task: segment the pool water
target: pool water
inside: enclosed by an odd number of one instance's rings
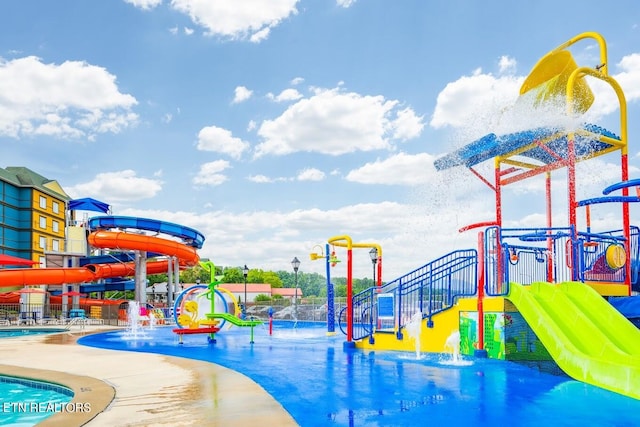
[[[4,426],[19,427],[33,426],[57,412],[65,411],[65,404],[71,401],[74,393],[69,389],[55,384],[14,377],[0,376],[0,425]]]
[[[255,327],[254,344],[250,344],[250,329],[234,327],[216,334],[217,343],[208,345],[206,335],[184,336],[184,344],[179,345],[177,336],[167,327],[146,330],[145,339],[131,340],[119,331],[86,336],[78,340],[80,344],[104,348],[156,353],[208,361],[243,373],[258,383],[284,406],[300,426],[394,426],[449,425],[482,426],[490,425],[551,426],[600,425],[613,426],[636,426],[640,424],[640,401],[575,381],[564,375],[555,375],[510,362],[494,360],[465,358],[455,363],[450,355],[344,349],[345,335],[326,336],[326,325],[290,328],[290,324],[277,322],[271,337],[265,327]]]
[[[0,339],[3,338],[15,337],[33,335],[47,334],[52,333],[65,332],[65,329],[20,329],[16,328],[14,329],[0,329]]]

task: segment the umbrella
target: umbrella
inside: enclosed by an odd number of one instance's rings
[[[58,295],[59,296],[72,296],[70,297],[78,296],[82,296],[80,297],[86,296],[86,294],[75,291],[68,291],[70,292],[65,292]]]
[[[28,259],[13,256],[5,254],[0,254],[0,265],[22,265],[20,266],[27,265],[31,265],[38,264],[39,262]]]

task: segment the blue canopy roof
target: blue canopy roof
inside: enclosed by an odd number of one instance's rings
[[[107,204],[91,198],[83,198],[69,201],[68,205],[68,209],[72,211],[78,210],[93,211],[97,212],[108,213],[111,207]]]
[[[563,159],[567,156],[567,132],[559,129],[544,127],[498,136],[491,133],[441,158],[435,160],[434,164],[437,170],[442,170],[461,165],[471,167],[494,157],[506,155],[531,144],[537,140],[552,138],[558,136],[544,145]],[[591,134],[575,133],[575,146],[576,158],[602,151],[612,147],[612,145],[598,140],[598,136],[604,136],[620,140],[618,136],[607,130],[595,125],[587,124],[581,129]],[[518,155],[531,158],[545,164],[553,163],[559,159],[546,150],[538,146],[534,146],[518,154]]]

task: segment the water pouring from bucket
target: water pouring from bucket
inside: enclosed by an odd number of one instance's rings
[[[563,103],[568,99],[572,100],[571,110],[576,113],[584,113],[590,108],[594,101],[594,96],[584,77],[579,74],[578,67],[570,52],[565,50],[551,52],[543,57],[534,67],[521,86],[520,93],[521,97],[532,99],[534,106],[549,102],[559,102]],[[569,89],[567,83],[574,72],[578,73],[574,81],[571,94],[567,93]]]

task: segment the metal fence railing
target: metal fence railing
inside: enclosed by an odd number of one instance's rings
[[[74,318],[79,317],[98,321],[97,323],[116,326],[126,325],[126,308],[116,305],[106,305],[98,307],[82,306],[73,309],[71,305],[31,303],[6,303],[0,305],[0,319],[4,325],[39,324],[56,324],[65,323]]]
[[[375,330],[384,330],[392,326],[398,337],[402,338],[402,329],[417,312],[427,319],[427,326],[433,326],[433,316],[453,306],[459,297],[475,295],[477,290],[477,252],[474,248],[452,252],[378,288],[371,288],[353,296],[353,339],[357,340],[372,336]]]

